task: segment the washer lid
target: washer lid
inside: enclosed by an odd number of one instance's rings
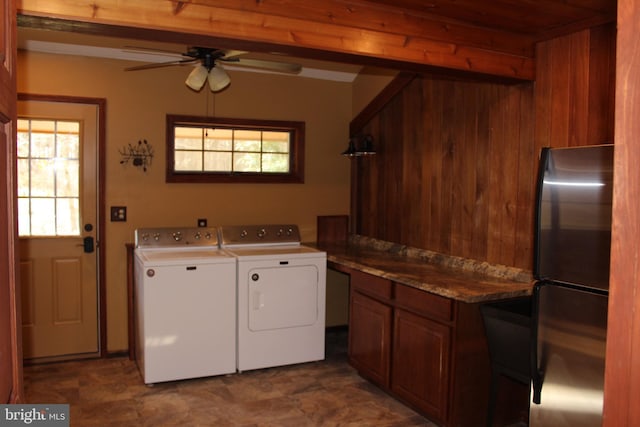
[[[228,249],[228,252],[232,255],[236,256],[238,260],[261,259],[265,259],[273,257],[280,258],[299,258],[322,257],[326,257],[326,252],[308,246],[300,245],[294,245],[290,246],[253,246],[237,247]]]
[[[173,265],[196,264],[201,265],[206,264],[229,263],[234,263],[235,259],[227,252],[219,249],[198,247],[200,248],[179,249],[171,248],[137,248],[135,251],[136,256],[146,265]]]

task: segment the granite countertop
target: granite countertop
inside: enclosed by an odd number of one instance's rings
[[[318,248],[326,251],[329,266],[340,270],[345,267],[378,276],[435,294],[466,303],[477,303],[530,295],[533,284],[531,273],[517,268],[490,264],[485,262],[456,257],[359,236],[350,236],[349,241],[343,243],[319,244]]]

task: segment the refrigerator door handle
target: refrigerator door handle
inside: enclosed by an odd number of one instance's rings
[[[536,283],[533,289],[532,302],[531,344],[531,355],[530,359],[531,367],[532,389],[532,402],[536,404],[541,404],[541,399],[542,386],[544,375],[543,369],[539,369],[538,356],[538,332],[539,310],[539,299],[540,289],[545,283]]]

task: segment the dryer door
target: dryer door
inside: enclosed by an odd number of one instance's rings
[[[260,331],[299,327],[312,325],[317,322],[318,316],[319,273],[316,265],[301,265],[297,266],[262,267],[249,269],[247,277],[248,283],[248,326],[251,331]]]

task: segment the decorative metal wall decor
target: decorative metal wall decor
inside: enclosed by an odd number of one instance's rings
[[[138,140],[137,144],[129,144],[118,151],[122,157],[120,163],[121,164],[128,164],[130,160],[133,166],[140,167],[146,172],[148,167],[151,163],[153,156],[153,149],[146,139]]]

